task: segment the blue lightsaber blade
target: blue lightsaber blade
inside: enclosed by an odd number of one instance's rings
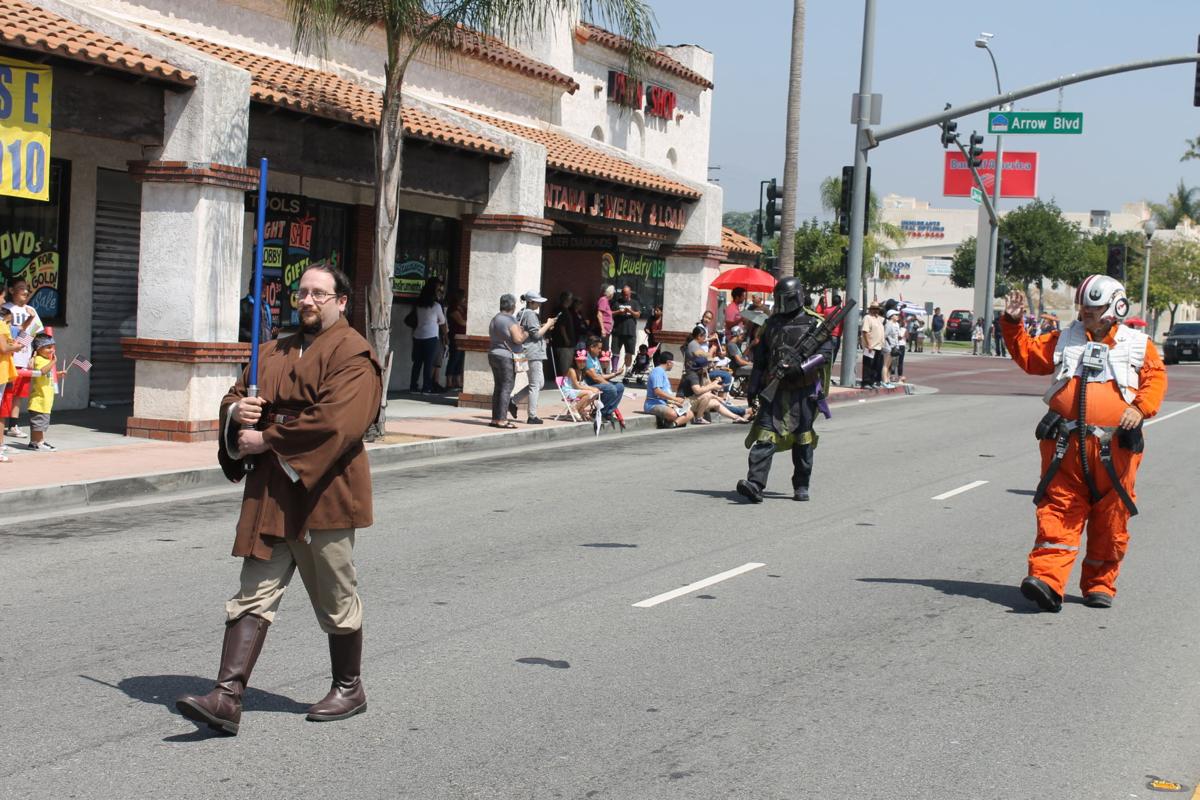
[[[253,316],[251,328],[251,347],[248,377],[247,396],[258,397],[259,363],[259,348],[263,315],[261,306],[262,302],[262,282],[265,223],[265,213],[267,205],[267,183],[268,159],[264,156],[260,161],[258,196],[256,208],[256,234],[254,260],[253,303]],[[244,462],[246,472],[252,471],[254,467],[253,459],[246,458]]]

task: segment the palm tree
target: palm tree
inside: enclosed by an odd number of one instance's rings
[[[779,275],[795,275],[794,253],[796,224],[796,206],[798,172],[801,86],[805,21],[805,0],[794,0],[792,28],[791,56],[785,140],[785,157],[783,181],[784,200],[781,218],[780,245],[778,264]]]
[[[457,29],[465,27],[506,40],[543,31],[557,13],[579,14],[604,23],[629,40],[629,71],[637,74],[648,50],[654,45],[654,15],[644,0],[287,0],[294,34],[294,47],[325,56],[330,41],[340,37],[359,40],[377,27],[385,33],[386,55],[380,124],[376,142],[374,270],[367,303],[368,337],[382,363],[389,365],[392,300],[392,280],[397,239],[398,205],[403,161],[402,92],[406,71],[413,58],[422,53],[445,54],[453,48]],[[385,411],[382,407],[370,438],[381,438]]]
[[[1184,218],[1193,221],[1200,219],[1200,203],[1195,196],[1200,192],[1200,188],[1188,188],[1181,179],[1177,188],[1167,199],[1165,204],[1150,203],[1149,206],[1155,220],[1162,229],[1175,229]]]

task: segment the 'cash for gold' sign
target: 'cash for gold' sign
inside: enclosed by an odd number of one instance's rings
[[[46,66],[0,57],[0,194],[48,202],[51,135],[52,70]]]

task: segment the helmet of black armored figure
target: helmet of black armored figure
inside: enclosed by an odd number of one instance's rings
[[[1101,321],[1113,324],[1122,322],[1131,310],[1124,286],[1116,279],[1106,275],[1096,274],[1088,277],[1082,282],[1077,290],[1075,299],[1081,311],[1086,307],[1103,307]]]
[[[774,289],[774,307],[775,313],[790,313],[800,310],[804,304],[804,288],[799,278],[790,276],[779,280]]]

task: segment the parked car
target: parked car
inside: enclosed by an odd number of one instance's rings
[[[961,309],[951,311],[946,320],[945,340],[953,340],[970,341],[974,322],[973,314],[970,310]]]
[[[1175,364],[1182,360],[1200,360],[1200,322],[1183,322],[1177,324],[1166,335],[1163,348],[1163,359],[1166,364]]]

